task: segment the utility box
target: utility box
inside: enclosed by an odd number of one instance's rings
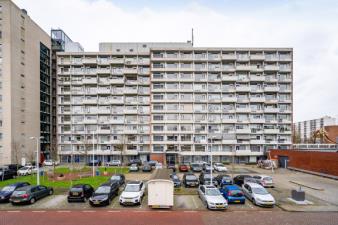
[[[292,190],[291,193],[291,198],[296,201],[305,201],[305,192],[302,190]]]

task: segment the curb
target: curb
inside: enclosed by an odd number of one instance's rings
[[[301,183],[294,181],[288,181],[291,183],[296,184],[301,186],[306,187],[310,189],[321,191],[324,191],[324,189],[322,188],[310,187],[312,186],[305,185]]]

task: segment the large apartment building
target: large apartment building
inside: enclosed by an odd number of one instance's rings
[[[312,137],[314,132],[326,126],[329,126],[336,125],[336,118],[328,116],[325,116],[317,119],[303,121],[297,122],[293,124],[294,134],[299,137],[296,138],[297,139],[298,138],[300,143],[311,143],[312,141]],[[316,140],[320,141],[319,139]]]
[[[0,0],[0,164],[27,162],[35,160],[36,142],[29,137],[43,137],[40,148],[43,152],[48,151],[51,139],[50,134],[50,102],[51,98],[50,85],[51,80],[50,73],[50,51],[51,45],[49,35],[45,32],[27,15],[27,11],[18,7],[11,0]]]
[[[289,48],[198,48],[189,43],[101,43],[99,52],[60,52],[57,56],[57,69],[58,85],[57,89],[58,151],[62,162],[72,161],[81,162],[88,160],[94,154],[96,159],[103,161],[118,159],[125,161],[135,157],[143,160],[156,159],[160,161],[186,162],[200,160],[207,161],[212,153],[214,161],[253,162],[264,155],[265,150],[272,148],[287,148],[291,145],[292,109],[293,51]]]

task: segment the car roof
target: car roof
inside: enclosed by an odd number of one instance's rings
[[[251,187],[263,188],[260,184],[249,182],[245,184],[249,185]]]
[[[73,188],[77,188],[82,187],[87,184],[76,184],[71,187]]]
[[[215,186],[211,185],[202,185],[207,189],[217,189]]]
[[[240,190],[240,188],[236,185],[226,185],[225,187],[229,190]]]
[[[113,181],[111,182],[107,182],[100,185],[101,186],[111,186],[112,184],[113,183],[117,181]]]

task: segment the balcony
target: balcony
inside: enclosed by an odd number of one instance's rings
[[[97,78],[85,78],[81,81],[83,81],[83,84],[97,84],[98,83]]]
[[[263,72],[264,70],[262,66],[258,67],[254,65],[251,65],[250,67],[250,71],[253,72]]]
[[[124,99],[122,98],[116,99],[112,98],[110,101],[111,104],[123,104],[124,103]]]
[[[221,57],[222,60],[226,60],[235,61],[237,58],[235,54],[222,54]]]
[[[279,66],[275,65],[265,65],[264,68],[265,71],[278,71],[279,70]]]
[[[97,68],[97,73],[100,74],[110,74],[111,72],[112,71],[108,68],[109,69],[100,68],[98,70]]]
[[[236,86],[236,91],[239,92],[250,92],[250,86],[238,86],[237,88]]]
[[[138,69],[136,68],[125,68],[123,71],[124,74],[137,74],[138,73]]]
[[[276,82],[279,80],[275,77],[266,77],[265,81],[268,82],[273,83],[271,82]]]
[[[137,150],[125,150],[123,153],[126,155],[138,155],[139,151]]]
[[[237,76],[233,76],[223,75],[222,77],[222,81],[237,81]]]
[[[83,104],[97,104],[97,99],[96,98],[94,99],[85,99],[83,100]]]
[[[252,54],[251,56],[250,54],[250,59],[253,60],[261,60],[259,61],[265,60],[265,56],[262,54]]]
[[[122,78],[120,79],[110,79],[110,83],[113,84],[124,84],[124,79]]]
[[[265,81],[265,77],[263,76],[251,75],[250,78],[251,81]]]
[[[248,108],[236,108],[236,112],[239,113],[250,113],[251,112],[251,108],[247,107]]]
[[[236,129],[236,134],[250,134],[251,133],[251,129],[249,128],[245,128],[243,129]]]
[[[280,71],[283,72],[291,72],[291,67],[290,66],[286,67],[282,66],[284,67],[280,67]]]
[[[84,119],[83,123],[84,121],[84,124],[97,124],[98,121],[95,119]]]
[[[250,102],[265,102],[265,97],[250,97]]]
[[[250,71],[251,67],[248,65],[237,65],[236,68],[237,71]]]
[[[84,58],[82,61],[83,64],[97,64],[97,58]]]
[[[107,129],[105,129],[99,130],[101,129],[97,130],[97,134],[111,134],[110,128],[109,130]]]
[[[124,94],[137,94],[137,89],[135,88],[136,89],[126,88],[124,90]]]
[[[259,140],[253,139],[255,140],[250,140],[250,144],[259,145],[265,144],[265,141],[263,140]]]
[[[122,58],[115,58],[114,60],[114,58],[110,60],[110,63],[113,64],[124,64],[124,59]]]
[[[235,118],[222,118],[222,123],[237,123],[237,119]]]
[[[123,118],[117,119],[112,119],[114,118],[110,119],[110,121],[109,122],[113,124],[124,124],[124,119]],[[114,132],[112,133],[117,133],[118,131]]]
[[[229,97],[223,96],[222,98],[222,102],[236,102],[237,101],[237,97]]]
[[[263,118],[250,118],[250,123],[265,123],[265,119]]]
[[[111,112],[110,108],[106,109],[100,109],[98,110],[98,114],[110,114]]]
[[[264,91],[267,92],[278,92],[279,91],[279,87],[275,86],[266,86],[268,87],[264,87]]]
[[[264,134],[279,134],[280,133],[279,129],[264,129]]]
[[[138,112],[138,110],[136,109],[125,109],[124,112],[126,114],[137,114]]]
[[[109,89],[98,89],[98,94],[111,94],[111,90]]]
[[[278,113],[279,112],[279,108],[264,108],[264,113]]]

